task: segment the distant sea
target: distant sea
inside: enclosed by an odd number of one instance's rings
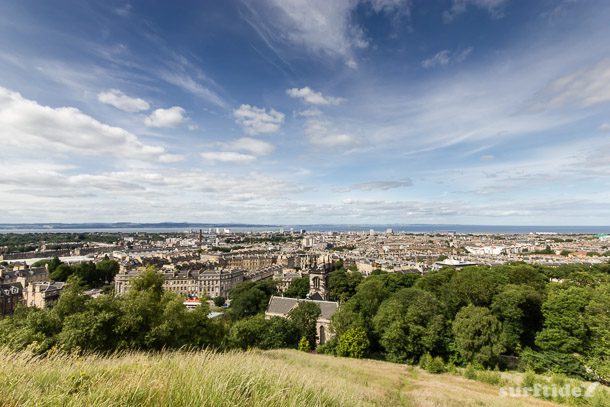
[[[394,232],[417,233],[443,233],[476,234],[518,234],[537,233],[560,234],[610,234],[610,226],[521,226],[499,225],[474,225],[440,224],[364,224],[357,225],[339,224],[279,225],[185,223],[94,223],[68,224],[50,223],[48,224],[0,224],[0,233],[82,233],[91,232],[130,233],[144,232],[157,233],[175,233],[201,229],[205,232],[209,229],[229,229],[233,232],[248,232],[304,230],[315,232],[367,232],[372,229],[376,232],[384,232],[390,228]]]

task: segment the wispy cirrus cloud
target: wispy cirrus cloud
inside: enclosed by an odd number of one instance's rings
[[[238,139],[227,142],[220,143],[221,145],[230,150],[244,151],[257,156],[267,155],[273,152],[275,148],[274,145],[268,142],[248,137],[243,137]]]
[[[385,191],[398,188],[403,188],[412,186],[414,184],[410,178],[404,178],[397,180],[375,181],[371,181],[353,184],[351,186],[335,188],[335,192],[340,192],[363,191],[367,192],[370,191]]]
[[[369,42],[362,28],[352,20],[352,13],[359,4],[367,5],[373,12],[386,14],[399,13],[408,15],[412,3],[408,0],[337,0],[333,1],[319,0],[267,0],[256,5],[258,6],[247,5],[256,18],[246,18],[246,20],[264,40],[277,53],[277,45],[287,43],[292,45],[303,46],[310,52],[325,55],[343,60],[348,67],[357,68],[358,64],[355,55],[355,50],[368,48]],[[266,18],[259,17],[261,12],[265,14]]]
[[[531,111],[541,111],[560,108],[568,106],[584,108],[589,107],[610,101],[610,58],[605,58],[595,63],[553,80],[534,95],[533,100],[530,106]]]
[[[448,50],[444,50],[440,51],[434,55],[429,58],[423,60],[421,64],[423,68],[431,68],[439,66],[445,66],[454,63],[459,63],[464,61],[470,55],[473,50],[473,47],[469,47],[461,51],[453,52]]]
[[[504,8],[508,0],[453,0],[451,8],[443,13],[443,20],[448,23],[454,20],[458,16],[466,11],[468,7],[474,7],[486,10],[493,18],[502,18],[504,15]]]

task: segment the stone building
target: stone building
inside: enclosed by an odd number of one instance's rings
[[[23,303],[23,286],[19,283],[9,283],[7,284],[0,284],[0,316],[3,316],[12,314],[18,304]]]
[[[248,255],[243,255],[227,256],[226,259],[225,267],[242,269],[248,271],[253,271],[258,270],[269,267],[275,264],[277,259],[275,256],[273,256],[262,254],[250,254]]]
[[[268,319],[275,316],[286,318],[291,310],[297,307],[300,303],[305,301],[315,303],[320,307],[321,313],[316,323],[316,344],[324,344],[335,335],[330,329],[331,319],[339,306],[338,302],[329,301],[328,276],[331,270],[331,263],[324,259],[322,264],[311,263],[309,272],[310,290],[307,299],[302,299],[290,298],[286,297],[272,296],[264,316]]]
[[[38,282],[44,282],[49,281],[49,274],[47,266],[43,267],[27,267],[27,265],[19,265],[13,266],[12,270],[8,268],[0,268],[0,283],[8,284],[11,283],[20,283],[25,288],[28,284]]]
[[[26,305],[41,308],[48,308],[53,306],[58,300],[63,290],[67,284],[64,282],[36,282],[28,285],[25,290],[26,296],[25,294]]]
[[[244,280],[244,273],[242,270],[228,269],[220,269],[186,270],[179,271],[166,269],[161,271],[164,278],[163,289],[177,293],[192,298],[198,298],[206,295],[213,298],[219,296],[228,298],[230,290],[234,288]],[[140,274],[140,270],[123,270],[115,276],[115,291],[116,295],[122,295],[126,293],[130,286],[130,279]]]
[[[282,268],[273,274],[273,279],[276,283],[278,290],[282,293],[286,291],[293,281],[303,276],[301,271],[296,271],[290,268]]]
[[[322,301],[307,299],[299,299],[284,297],[272,296],[270,300],[265,314],[265,318],[269,319],[276,316],[278,317],[287,318],[290,311],[298,306],[300,302],[311,302],[315,303],[320,307],[321,313],[316,323],[316,344],[324,344],[334,336],[334,333],[330,330],[331,318],[337,310],[339,306],[338,302],[328,301]]]

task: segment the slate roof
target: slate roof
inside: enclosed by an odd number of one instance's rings
[[[299,302],[307,301],[308,302],[313,302],[319,305],[321,312],[320,319],[330,320],[332,316],[337,310],[339,306],[338,302],[303,299],[298,299],[285,297],[271,296],[266,313],[285,317],[293,308],[297,306]]]

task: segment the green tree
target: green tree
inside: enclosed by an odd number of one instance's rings
[[[366,331],[361,327],[355,327],[349,329],[339,338],[336,350],[338,355],[356,358],[361,358],[367,355],[369,350],[370,344]]]
[[[502,343],[508,352],[517,353],[524,347],[530,347],[534,345],[535,333],[539,331],[542,327],[542,315],[541,311],[542,295],[533,288],[528,286],[511,284],[504,287],[501,292],[494,297],[491,307],[492,312],[496,315],[502,325]]]
[[[65,317],[62,329],[58,336],[58,341],[61,348],[67,351],[71,351],[78,349],[85,351],[102,351],[114,349],[116,342],[116,336],[114,331],[114,327],[119,317],[120,310],[119,305],[117,300],[109,296],[102,296],[88,302],[86,306],[82,309]]]
[[[374,319],[375,330],[378,334],[380,343],[387,353],[387,358],[392,361],[407,362],[415,362],[425,353],[432,353],[441,354],[445,352],[446,332],[446,322],[444,317],[441,303],[430,293],[416,288],[405,288],[394,294],[380,306],[379,310]]]
[[[75,272],[69,264],[61,263],[51,272],[50,273],[50,279],[53,281],[60,281],[64,282]]]
[[[114,278],[119,271],[120,267],[117,261],[109,259],[107,255],[103,260],[95,264],[96,272],[96,278],[97,276],[96,286],[100,286],[112,282]]]
[[[231,317],[235,320],[254,315],[258,313],[264,312],[269,302],[271,296],[277,293],[276,282],[269,280],[263,280],[258,282],[246,281],[240,284],[230,292],[231,303],[230,312]]]
[[[163,275],[157,272],[154,267],[150,266],[137,276],[131,280],[131,287],[127,294],[121,298],[120,305],[121,309],[119,318],[115,327],[115,332],[118,338],[117,348],[144,349],[155,342],[148,336],[152,328],[158,325],[164,310],[164,304],[162,304],[163,288]]]
[[[257,288],[252,288],[232,295],[231,306],[230,310],[231,316],[235,319],[240,319],[249,316],[255,315],[264,311],[268,303],[269,299],[264,292]]]
[[[130,280],[130,287],[131,292],[149,292],[159,299],[163,292],[163,288],[164,278],[162,274],[157,271],[154,266],[148,266],[145,270],[135,277]]]
[[[63,321],[65,317],[84,311],[86,308],[87,303],[90,299],[83,294],[83,289],[81,280],[75,276],[70,276],[67,286],[63,289],[62,293],[52,311]]]
[[[284,318],[274,317],[270,319],[266,319],[261,314],[256,316],[243,319],[236,322],[232,325],[229,332],[228,341],[230,346],[245,349],[253,347],[263,349],[286,348],[296,348],[301,337],[299,329],[293,321]]]
[[[291,283],[284,293],[285,297],[305,299],[309,291],[309,277],[302,277],[294,280]]]
[[[344,302],[350,299],[355,294],[357,286],[362,282],[363,278],[359,272],[347,271],[343,269],[339,269],[329,274],[329,283],[330,299],[334,301]]]
[[[601,378],[607,382],[610,381],[610,282],[596,287],[591,294],[591,298],[589,303],[585,309],[585,320],[589,329],[591,348],[587,354],[586,363],[595,373],[597,378]]]
[[[301,336],[306,338],[311,345],[316,344],[316,324],[321,312],[319,305],[311,301],[301,301],[296,307],[289,311],[288,318],[292,321],[299,327]]]
[[[494,268],[474,266],[476,267],[467,267],[452,276],[450,284],[451,289],[447,304],[453,312],[460,310],[463,306],[471,304],[477,306],[489,306],[494,296],[497,292],[500,286],[508,282],[508,277]]]
[[[214,303],[215,306],[220,307],[224,305],[226,301],[224,297],[220,296],[218,296],[213,299]]]
[[[583,353],[587,348],[589,337],[589,332],[586,321],[585,310],[589,302],[591,290],[586,288],[572,286],[565,288],[558,284],[550,284],[547,297],[542,306],[542,311],[544,318],[544,329],[536,337],[536,344],[544,351],[556,351],[564,353]]]
[[[493,367],[497,362],[499,356],[503,350],[501,343],[501,324],[488,308],[469,305],[460,310],[457,314],[452,326],[456,349],[465,361],[471,363],[477,363],[487,367]]]

